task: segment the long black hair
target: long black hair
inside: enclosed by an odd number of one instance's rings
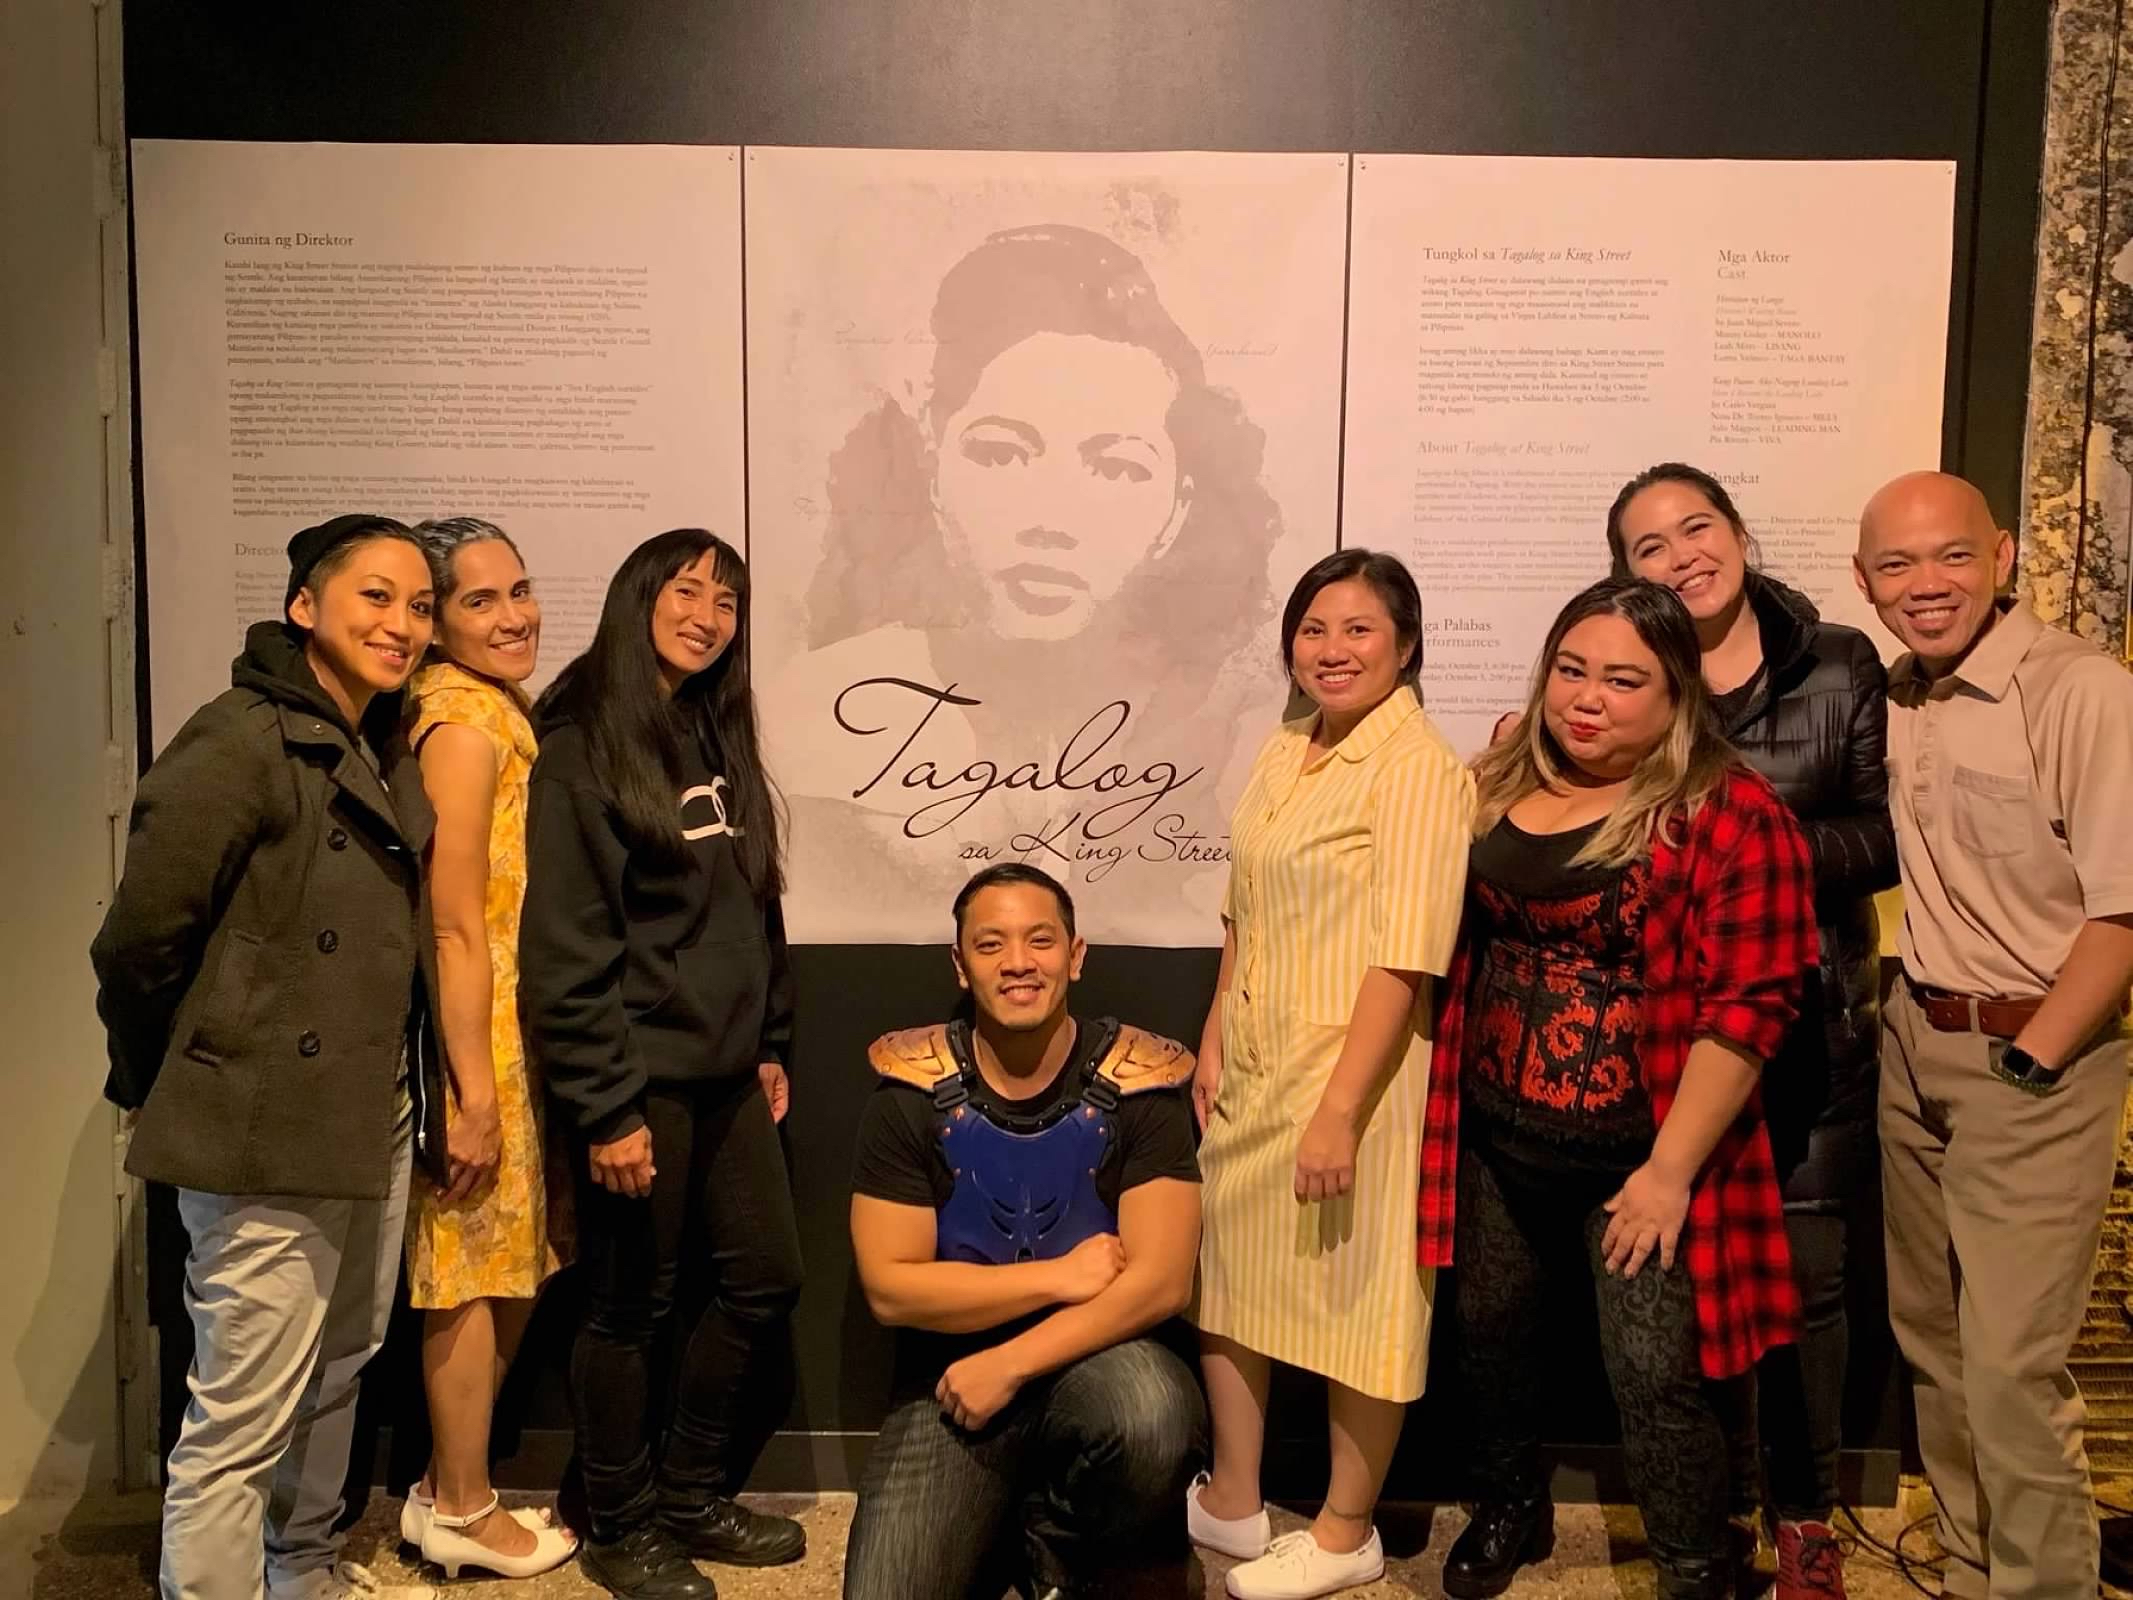
[[[749,582],[746,565],[736,549],[705,529],[683,527],[647,539],[624,560],[610,583],[592,645],[561,672],[536,705],[536,719],[544,729],[566,720],[583,727],[591,760],[609,788],[628,845],[667,867],[679,867],[690,858],[681,833],[677,799],[686,739],[723,773],[730,791],[729,819],[737,861],[757,897],[768,900],[782,891],[781,801],[763,763],[750,672]],[[667,583],[706,554],[713,554],[713,580],[734,592],[736,608],[735,636],[713,665],[687,679],[669,698],[663,687],[650,627],[655,604]]]
[[[1634,576],[1621,523],[1631,501],[1644,490],[1660,483],[1676,483],[1699,493],[1730,526],[1743,550],[1745,562],[1749,570],[1761,570],[1760,550],[1727,489],[1715,476],[1697,467],[1679,462],[1661,462],[1645,469],[1623,485],[1607,513],[1606,532],[1613,576],[1619,578]]]

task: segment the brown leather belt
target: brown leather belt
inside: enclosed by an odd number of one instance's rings
[[[1905,974],[1905,983],[1928,1024],[1940,1031],[1980,1033],[2007,1039],[2014,1039],[2029,1022],[2042,1003],[2042,997],[2019,999],[1977,998],[1919,983]],[[2120,1002],[2119,1015],[2127,1014],[2127,1002]]]

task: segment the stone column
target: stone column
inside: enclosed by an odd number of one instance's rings
[[[2056,0],[2053,10],[2025,464],[2026,502],[2021,508],[2018,593],[2042,617],[2133,661],[2133,640],[2128,637],[2129,529],[2133,529],[2133,48],[2121,0]],[[2089,1311],[2072,1363],[2089,1406],[2088,1447],[2098,1478],[2133,1476],[2133,1151],[2123,1141]]]
[[[2021,507],[2019,593],[2045,619],[2127,657],[2129,529],[2133,529],[2133,49],[2118,0],[2056,0],[2053,17],[2026,451],[2026,504]]]

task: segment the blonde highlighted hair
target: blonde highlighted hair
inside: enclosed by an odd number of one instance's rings
[[[1677,843],[1675,828],[1689,818],[1741,759],[1718,730],[1701,670],[1701,651],[1688,610],[1669,588],[1641,579],[1614,576],[1593,585],[1569,601],[1551,628],[1533,674],[1528,700],[1516,727],[1474,762],[1478,803],[1474,833],[1485,837],[1518,801],[1539,790],[1567,788],[1566,772],[1575,765],[1547,727],[1542,711],[1546,689],[1565,636],[1581,621],[1610,614],[1628,622],[1659,662],[1674,714],[1660,742],[1639,762],[1620,802],[1574,859],[1578,865],[1625,866],[1648,853],[1657,842]]]

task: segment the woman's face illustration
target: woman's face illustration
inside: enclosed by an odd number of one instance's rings
[[[994,631],[1008,638],[1061,639],[1078,634],[1113,600],[1134,568],[1168,548],[1185,519],[1184,489],[1167,420],[1178,382],[1157,356],[1141,347],[1085,335],[1039,333],[1009,348],[990,362],[965,404],[946,420],[937,443],[935,496],[952,559],[973,569],[982,582]]]

